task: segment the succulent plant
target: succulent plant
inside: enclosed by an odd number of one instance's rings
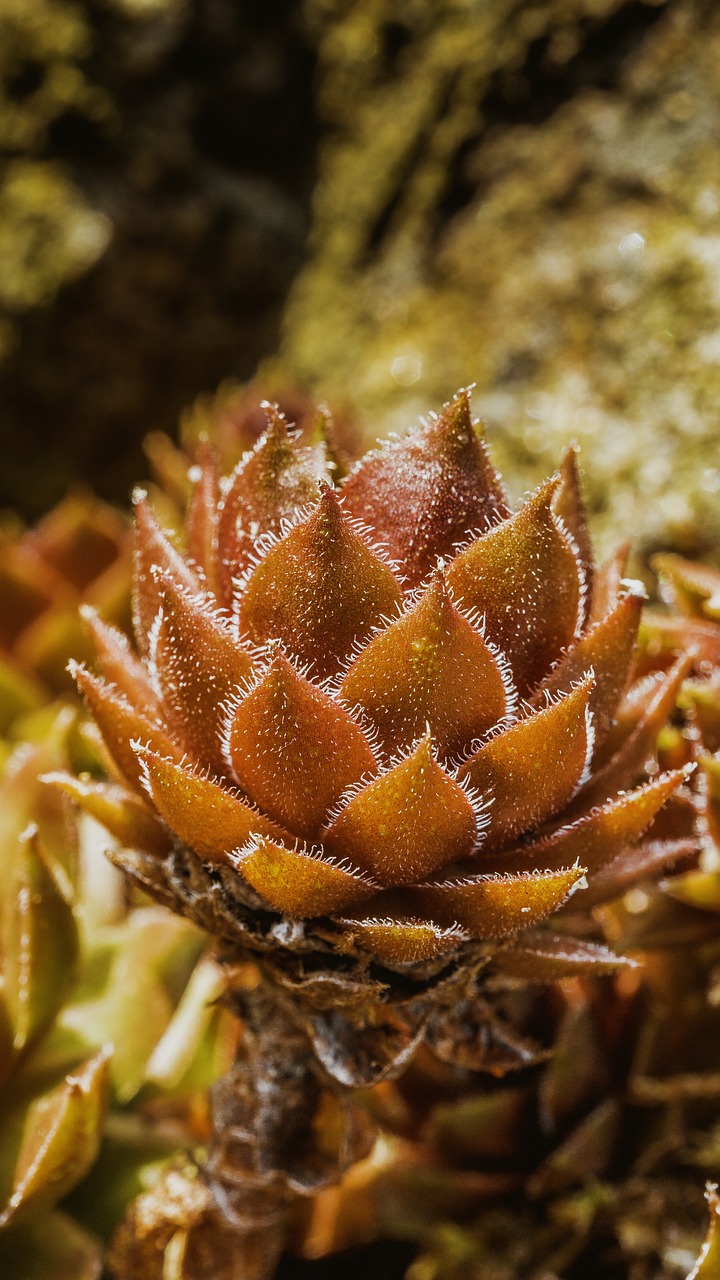
[[[521,1055],[482,995],[483,972],[498,951],[550,976],[617,964],[604,947],[553,935],[539,926],[575,893],[592,906],[696,847],[672,840],[656,815],[685,782],[683,769],[660,774],[651,760],[655,740],[688,666],[682,658],[654,682],[650,698],[631,684],[643,592],[621,579],[616,561],[594,570],[574,455],[513,514],[463,393],[419,429],[364,456],[338,488],[331,481],[323,441],[304,441],[270,408],[267,430],[225,481],[206,450],[188,513],[184,554],[163,533],[142,494],[136,501],[135,656],[121,635],[98,618],[91,620],[100,677],[79,666],[75,674],[122,784],[88,785],[78,799],[129,847],[115,858],[152,895],[210,931],[230,966],[253,956],[259,976],[252,992],[240,982],[233,1000],[248,1022],[252,1048],[215,1096],[215,1145],[205,1175],[226,1215],[243,1229],[281,1219],[288,1199],[335,1179],[365,1144],[345,1092],[400,1071],[423,1040],[440,1056],[501,1071]],[[335,1106],[337,1142],[319,1158],[318,1113]],[[297,1098],[288,1084],[288,1062],[296,1065]],[[248,1086],[249,1059],[265,1085]]]
[[[105,860],[108,837],[90,818],[78,817],[62,791],[40,780],[45,771],[93,763],[91,745],[77,730],[77,711],[56,707],[52,719],[44,718],[40,739],[18,745],[0,780],[0,1089],[0,1272],[24,1280],[86,1280],[100,1276],[103,1263],[102,1239],[118,1222],[129,1199],[157,1176],[178,1145],[199,1146],[206,1135],[202,1091],[227,1060],[233,1033],[226,1015],[214,1006],[223,986],[218,968],[203,955],[204,939],[194,927],[151,905],[130,906],[121,875]]]
[[[625,730],[665,685],[668,672],[682,662],[683,680],[675,685],[676,705],[660,729],[654,757],[663,768],[696,762],[696,773],[672,798],[660,819],[666,851],[675,843],[679,871],[694,842],[701,863],[658,886],[648,879],[605,907],[594,922],[621,952],[636,957],[636,972],[538,992],[527,1002],[533,968],[502,952],[494,962],[493,1001],[511,998],[516,977],[524,979],[515,993],[523,1031],[539,1035],[551,1058],[494,1084],[419,1056],[397,1086],[370,1096],[370,1107],[398,1137],[386,1145],[383,1159],[358,1170],[336,1194],[319,1199],[307,1232],[305,1251],[316,1257],[373,1235],[419,1240],[422,1250],[407,1280],[517,1280],[546,1275],[583,1280],[670,1280],[681,1275],[712,1278],[718,1274],[717,1197],[710,1187],[711,1228],[695,1265],[690,1265],[702,1231],[702,1180],[718,1172],[720,1033],[717,992],[720,951],[720,794],[717,753],[720,746],[720,627],[717,621],[720,571],[664,554],[653,558],[666,608],[647,610],[642,625],[636,687],[616,713]]]

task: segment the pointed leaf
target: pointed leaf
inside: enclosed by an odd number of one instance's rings
[[[492,798],[489,832],[485,843],[487,848],[496,847],[504,841],[540,823],[564,807],[578,787],[585,770],[592,741],[588,705],[593,685],[592,676],[587,676],[568,695],[534,713],[488,741],[461,767],[460,776],[486,798]]]
[[[364,457],[346,480],[343,490],[348,511],[370,526],[402,566],[410,586],[417,586],[435,566],[439,558],[453,558],[457,543],[508,514],[507,500],[499,478],[492,465],[472,419],[468,391],[461,391],[442,413],[398,442],[387,444]]]
[[[220,500],[220,485],[215,450],[206,442],[201,442],[193,472],[197,476],[195,488],[189,503],[186,521],[186,541],[188,558],[206,588],[215,598],[219,598],[218,534],[218,520]]]
[[[145,1082],[158,1086],[167,1092],[176,1091],[192,1076],[196,1080],[198,1066],[202,1067],[203,1059],[212,1057],[206,1050],[216,1047],[212,1044],[219,1003],[227,985],[224,975],[218,964],[205,956],[196,965],[170,1022],[154,1049],[144,1071]],[[217,1073],[206,1084],[213,1083]]]
[[[332,855],[321,849],[290,849],[263,838],[257,838],[237,854],[233,860],[238,870],[248,882],[276,911],[298,918],[327,915],[359,903],[377,891],[377,885],[360,871],[352,867],[347,859],[337,862]]]
[[[92,781],[88,776],[76,777],[68,773],[58,772],[45,774],[42,780],[55,786],[77,803],[80,808],[103,826],[122,846],[138,849],[156,856],[161,857],[169,851],[171,844],[166,832],[145,803],[136,795],[115,784]]]
[[[229,708],[226,735],[227,758],[239,784],[261,809],[296,834],[312,837],[322,825],[330,808],[347,787],[357,782],[366,773],[375,771],[376,763],[365,734],[341,705],[297,672],[292,664],[276,649],[266,671],[253,690]]]
[[[502,874],[468,877],[451,881],[438,881],[406,890],[409,903],[422,914],[447,926],[457,923],[474,938],[494,938],[525,929],[557,909],[583,877],[583,869],[576,866],[556,871],[528,872],[517,874]]]
[[[299,662],[311,664],[313,675],[319,678],[335,675],[353,651],[354,646],[367,640],[374,628],[397,609],[403,595],[397,577],[352,527],[331,487],[326,485],[313,512],[305,521],[291,529],[277,546],[272,547],[251,573],[239,602],[239,625],[255,643],[262,644],[272,639],[280,639]]]
[[[595,572],[594,577],[591,606],[588,621],[590,627],[601,621],[615,608],[621,593],[622,582],[625,577],[631,546],[631,542],[622,542]]]
[[[52,1205],[64,1197],[86,1174],[96,1158],[100,1143],[106,1102],[108,1052],[103,1050],[67,1076],[60,1085],[31,1104],[24,1127],[23,1137],[16,1161],[12,1193],[0,1216],[0,1227],[6,1226],[20,1209]]]
[[[183,753],[171,740],[162,728],[135,709],[116,689],[93,676],[81,666],[72,663],[71,670],[90,712],[99,728],[108,751],[121,774],[134,789],[142,791],[143,785],[138,758],[131,744],[136,740],[148,746],[161,755],[180,760]]]
[[[566,867],[577,860],[592,874],[610,862],[627,846],[636,842],[651,823],[664,803],[683,782],[685,773],[681,770],[664,774],[632,792],[622,793],[611,801],[531,845],[501,854],[494,860],[498,867],[519,867],[530,863],[549,868]]]
[[[668,672],[659,676],[654,687],[646,692],[644,713],[602,768],[596,771],[577,797],[577,804],[584,807],[601,802],[633,783],[651,761],[657,761],[657,742],[660,732],[674,708],[681,685],[692,664],[692,657],[686,656],[680,658]]]
[[[285,419],[275,406],[264,405],[268,426],[252,451],[244,456],[236,468],[222,500],[218,530],[220,587],[225,605],[231,605],[235,592],[235,582],[252,561],[257,539],[263,535],[280,533],[283,520],[293,519],[296,509],[316,500],[318,479],[326,475],[325,454],[322,446],[304,447],[296,436],[289,433]]]
[[[514,707],[513,688],[502,657],[489,647],[482,635],[454,606],[441,573],[436,571],[426,592],[411,610],[378,635],[354,661],[340,685],[340,695],[350,705],[359,705],[372,721],[387,752],[410,745],[428,724],[441,753],[446,756],[457,753],[508,715]]]
[[[41,847],[36,828],[29,828],[22,838],[14,869],[14,881],[4,920],[5,996],[13,1028],[15,1050],[21,1050],[37,1039],[52,1021],[62,1004],[75,975],[79,946],[77,925],[72,907],[61,891],[56,877]]]
[[[111,966],[98,995],[86,991],[86,999],[76,999],[62,1011],[62,1029],[71,1031],[89,1044],[100,1042],[112,1046],[109,1071],[113,1095],[122,1104],[134,1097],[143,1085],[146,1064],[171,1020],[178,995],[189,978],[203,948],[203,938],[195,927],[159,908],[135,909],[124,923],[122,945],[111,952]]]
[[[470,801],[460,787],[434,760],[430,740],[425,736],[408,757],[351,797],[322,834],[327,847],[341,857],[347,856],[384,886],[403,885],[423,878],[436,869],[467,856],[475,849],[478,836],[477,818]]]
[[[206,600],[197,595],[191,597],[166,574],[156,575],[159,611],[154,623],[150,655],[162,699],[164,715],[170,728],[194,758],[210,766],[215,773],[222,775],[227,770],[222,745],[223,710],[227,701],[253,673],[253,660],[234,635],[229,624],[210,609]]]
[[[652,827],[649,836],[634,846],[624,850],[596,872],[591,879],[583,906],[587,908],[618,898],[639,882],[651,880],[656,881],[661,874],[677,871],[680,864],[687,867],[696,861],[698,852],[698,839],[678,839],[674,840],[652,839]],[[682,878],[678,877],[666,883],[665,888],[668,893],[672,893],[674,884],[680,882]]]
[[[107,682],[117,687],[132,705],[140,706],[154,714],[157,710],[158,700],[145,667],[133,653],[127,636],[118,629],[102,621],[95,610],[86,605],[80,611],[90,633],[100,672]]]
[[[179,839],[207,861],[226,865],[230,853],[246,843],[254,833],[272,839],[283,839],[284,832],[237,795],[191,767],[165,758],[148,749],[138,749],[147,789],[160,815]]]
[[[510,661],[520,695],[525,696],[535,687],[576,637],[584,607],[580,564],[552,509],[560,483],[557,476],[544,484],[517,513],[471,543],[448,567],[447,580],[456,601],[483,616],[487,633]]]
[[[453,952],[470,936],[458,926],[444,927],[430,921],[409,917],[370,918],[340,919],[353,942],[382,963],[390,966],[422,963]]]
[[[593,571],[594,565],[592,547],[583,498],[578,461],[578,446],[572,446],[567,450],[560,469],[560,485],[556,493],[553,505],[553,509],[574,542],[584,578],[586,590],[584,603],[586,611],[593,597]],[[585,615],[580,621],[585,622]]]
[[[538,983],[552,983],[568,977],[611,973],[624,968],[635,967],[635,962],[628,958],[617,954],[604,945],[545,932],[528,930],[510,950],[499,952],[494,961],[495,966],[502,972],[525,982]]]
[[[596,747],[602,742],[613,720],[617,707],[629,681],[634,660],[636,639],[643,601],[643,596],[628,594],[621,598],[613,610],[582,637],[546,678],[534,696],[532,704],[541,706],[546,694],[566,693],[587,671],[592,670],[595,677],[595,685],[590,700]]]
[[[191,596],[200,593],[200,584],[196,576],[159,526],[143,491],[137,491],[134,498],[136,520],[135,535],[135,556],[133,613],[136,642],[141,653],[147,653],[153,625],[158,611],[157,576],[162,571]]]

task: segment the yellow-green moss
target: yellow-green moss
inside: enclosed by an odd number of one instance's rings
[[[324,395],[351,394],[375,434],[404,427],[429,400],[439,404],[460,384],[476,380],[475,406],[494,422],[497,459],[529,486],[542,475],[563,440],[580,440],[603,546],[631,529],[648,544],[669,543],[689,548],[720,542],[720,464],[717,419],[720,393],[720,159],[714,134],[720,102],[720,13],[711,5],[677,0],[643,33],[608,89],[576,91],[539,123],[508,123],[482,130],[483,101],[492,73],[502,66],[506,95],[522,77],[526,43],[546,33],[548,61],[560,70],[591,30],[575,21],[582,13],[608,14],[610,4],[455,4],[433,25],[430,5],[398,6],[387,0],[347,7],[310,0],[311,12],[324,16],[322,104],[337,127],[326,145],[315,203],[314,256],[291,296],[284,349],[291,368]],[[440,203],[457,142],[478,132],[461,172],[471,198],[449,218]],[[405,42],[388,74],[381,43],[389,20],[405,22]]]

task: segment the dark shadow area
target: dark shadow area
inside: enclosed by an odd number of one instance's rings
[[[53,121],[37,160],[59,163],[93,210],[103,215],[111,232],[108,247],[87,274],[64,286],[50,305],[10,316],[18,337],[15,349],[0,367],[0,506],[14,506],[33,518],[58,499],[68,484],[82,477],[106,497],[124,501],[131,483],[147,471],[139,443],[149,429],[173,429],[181,408],[225,377],[248,377],[262,357],[275,349],[282,302],[303,259],[317,138],[312,97],[314,57],[304,38],[298,0],[203,0],[158,11],[142,23],[97,0],[86,0],[83,11],[92,31],[92,48],[81,66],[90,84],[100,86],[112,109],[96,118],[73,107]],[[18,100],[37,91],[46,69],[31,60],[16,69],[9,89]]]

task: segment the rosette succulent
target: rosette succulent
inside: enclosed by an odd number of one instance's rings
[[[555,938],[536,927],[575,894],[590,906],[667,861],[666,842],[644,834],[684,779],[682,770],[645,772],[660,724],[672,705],[687,664],[675,662],[644,698],[631,686],[643,592],[621,579],[616,562],[594,571],[573,450],[559,471],[513,512],[463,392],[418,429],[363,456],[339,486],[333,482],[324,444],[294,435],[279,412],[269,409],[267,429],[229,477],[221,480],[208,450],[200,463],[182,550],[162,531],[143,494],[136,499],[135,654],[118,632],[91,616],[100,675],[80,667],[75,674],[124,788],[87,786],[83,802],[132,848],[120,861],[156,897],[202,924],[221,942],[225,960],[255,957],[263,991],[303,1034],[324,1076],[338,1087],[371,1082],[402,1067],[424,1036],[436,1052],[500,1067],[489,1007],[478,995],[478,976],[498,950],[520,946],[527,963],[567,973],[579,946],[586,965],[589,946]],[[285,1180],[304,1190],[318,1183],[284,1169]]]

